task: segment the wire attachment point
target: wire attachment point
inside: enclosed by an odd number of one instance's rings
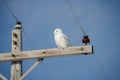
[[[83,36],[82,43],[84,43],[86,46],[89,42],[90,44],[90,40],[88,36],[88,35],[84,35],[86,36]]]
[[[15,27],[15,29],[22,29],[22,23],[19,21],[17,21]]]

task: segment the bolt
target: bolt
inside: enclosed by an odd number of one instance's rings
[[[84,49],[85,48],[81,47],[80,50],[83,51]]]

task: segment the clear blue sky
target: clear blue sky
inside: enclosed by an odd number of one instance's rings
[[[118,0],[69,0],[72,6],[79,21],[85,30],[85,32],[89,35],[91,42],[91,43],[94,47],[94,55],[80,56],[61,57],[55,58],[50,58],[46,59],[29,74],[24,80],[105,80],[99,65],[98,65],[94,56],[95,54],[98,59],[101,65],[108,80],[120,80],[120,42],[119,44],[120,38],[120,1]],[[73,46],[78,46],[83,45],[81,41],[82,37],[83,36],[77,23],[76,22],[74,17],[66,1],[67,0],[6,0],[6,1],[9,5],[17,17],[22,23],[24,29],[27,35],[31,41],[34,47],[32,48],[25,35],[23,33],[23,50],[35,50],[40,49],[55,48],[57,47],[54,42],[53,31],[56,28],[61,28],[63,31],[69,38]],[[3,0],[0,0],[0,53],[10,52],[11,50],[11,32],[14,28],[16,22],[2,1]],[[0,63],[0,73],[4,74],[7,78],[10,78],[10,62],[5,62],[7,63]],[[23,72],[24,72],[36,61],[34,60],[27,60],[23,62]]]

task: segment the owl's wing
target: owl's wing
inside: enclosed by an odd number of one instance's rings
[[[69,46],[70,48],[71,44],[67,36],[63,34],[63,38],[65,39],[65,44],[66,42],[68,48]]]

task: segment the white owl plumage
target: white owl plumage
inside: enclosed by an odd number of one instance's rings
[[[54,30],[54,38],[55,42],[59,49],[60,48],[64,48],[72,46],[71,45],[69,40],[67,36],[63,33],[61,29],[58,28]]]

